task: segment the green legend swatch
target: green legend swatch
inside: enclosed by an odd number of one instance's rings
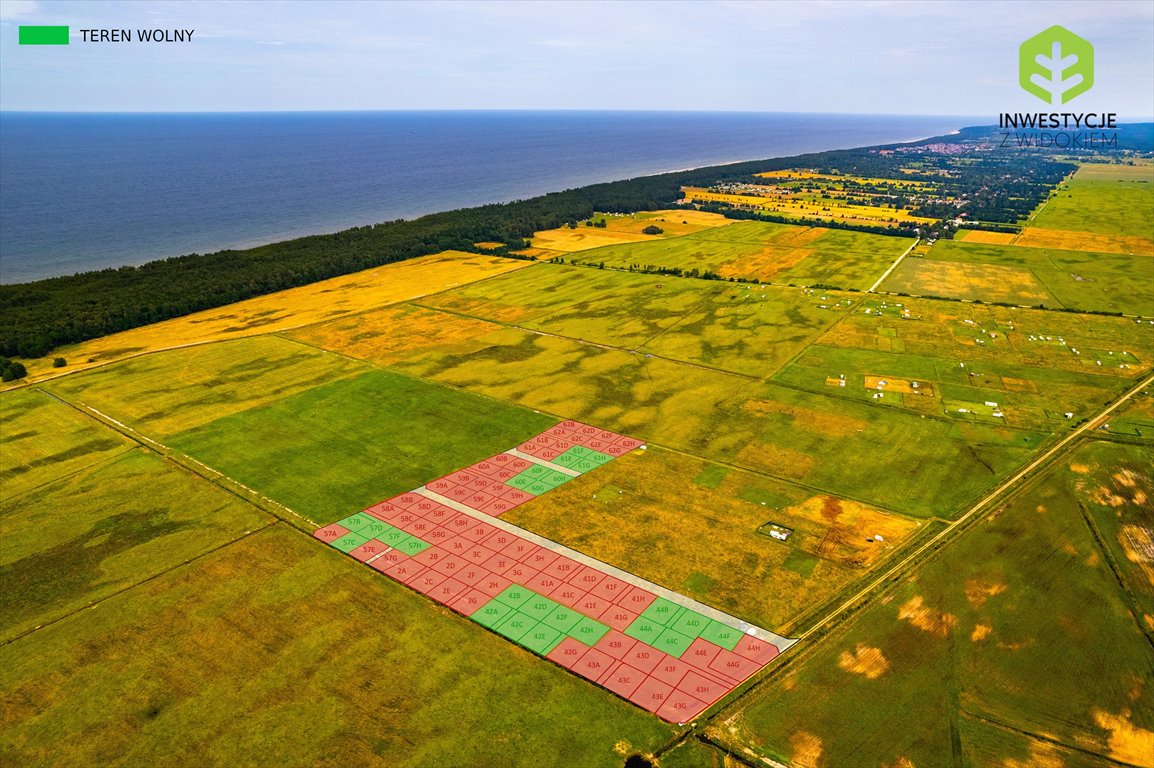
[[[19,30],[19,45],[69,45],[69,26],[28,26],[20,25]]]

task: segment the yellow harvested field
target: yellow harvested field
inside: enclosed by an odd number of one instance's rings
[[[540,261],[548,261],[559,256],[565,255],[563,251],[551,250],[543,248],[532,247],[512,252],[516,255],[536,257]]]
[[[994,232],[981,230],[965,229],[961,229],[956,234],[954,240],[962,240],[969,243],[984,244],[1007,245],[1012,243],[1017,236],[1015,233],[1001,232]]]
[[[306,327],[289,332],[284,335],[315,346],[379,364],[387,365],[423,352],[447,351],[478,336],[502,328],[497,324],[408,304],[402,304]]]
[[[26,361],[30,382],[153,351],[282,331],[404,301],[527,267],[531,262],[452,251],[441,253],[375,268],[251,299],[61,348],[48,357]],[[64,369],[51,368],[54,356],[64,357],[69,363]]]
[[[599,228],[580,226],[575,229],[564,227],[535,233],[532,239],[533,249],[542,249],[566,253],[587,250],[604,246],[660,239],[655,236],[612,231],[607,228]]]
[[[688,209],[672,209],[643,212],[629,215],[607,214],[595,214],[590,221],[605,221],[605,227],[587,226],[583,223],[576,228],[562,227],[535,233],[532,239],[533,249],[554,252],[576,252],[605,246],[682,236],[734,223],[722,215]],[[664,230],[661,235],[646,235],[641,231],[652,225]]]
[[[716,192],[696,187],[683,187],[687,199],[703,202],[720,202],[739,207],[755,209],[786,216],[817,218],[874,225],[895,225],[899,222],[932,222],[931,219],[913,216],[908,210],[842,203],[834,200],[812,200],[788,194],[747,195]]]
[[[491,241],[483,241],[481,242],[477,242],[473,244],[475,247],[487,249],[491,249],[502,248],[507,244],[501,242]]]
[[[788,525],[796,525],[796,520],[803,520],[825,529],[824,534],[811,550],[812,554],[844,565],[857,566],[868,565],[890,552],[916,530],[918,523],[907,518],[886,512],[867,504],[823,494],[811,497],[798,504],[783,508],[777,515]]]
[[[824,174],[802,169],[788,169],[777,171],[764,172],[755,175],[761,178],[769,179],[777,182],[798,181],[852,182],[858,184],[874,185],[887,184],[912,188],[922,187],[926,186],[926,182],[905,180],[900,180],[876,177],[864,177],[836,174]]]
[[[923,381],[917,381],[887,376],[868,375],[864,375],[864,385],[866,389],[930,397],[934,396],[933,384]]]
[[[792,268],[814,253],[814,248],[788,247],[777,247],[770,245],[755,253],[743,256],[720,266],[717,272],[723,277],[739,277],[770,281],[780,272]],[[811,231],[823,232],[826,230],[816,229]]]
[[[1102,252],[1154,256],[1154,238],[1145,238],[1133,236],[1103,234],[1075,231],[1049,229],[1027,226],[1012,244],[1019,246],[1065,250]]]

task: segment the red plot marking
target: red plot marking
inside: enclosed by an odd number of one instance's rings
[[[611,656],[616,659],[623,659],[628,652],[636,645],[638,641],[616,630],[610,630],[593,646],[595,648]]]
[[[336,540],[349,533],[348,529],[336,523],[314,530],[312,534],[314,537],[326,542],[331,542]]]
[[[638,642],[627,652],[622,661],[648,674],[660,663],[667,659],[667,655],[643,642]]]
[[[461,556],[473,546],[473,542],[458,535],[440,544],[443,548],[456,555]]]
[[[494,551],[482,545],[476,544],[466,550],[461,556],[470,563],[476,565],[481,565],[496,555]]]
[[[556,589],[564,583],[545,573],[537,573],[539,574],[524,585],[535,592],[542,595],[549,595]]]
[[[581,567],[578,562],[564,556],[560,556],[548,566],[543,571],[557,578],[568,581]]]
[[[520,563],[516,563],[502,574],[512,580],[517,584],[526,585],[537,576],[539,572]]]
[[[500,499],[517,506],[535,498],[535,495],[527,491],[510,486],[505,486],[498,495]]]
[[[441,478],[452,484],[457,485],[468,485],[471,481],[480,476],[480,475],[469,470],[465,469],[453,472]]]
[[[422,538],[432,544],[441,544],[456,537],[448,528],[438,527],[433,530]]]
[[[408,559],[408,556],[396,550],[391,550],[386,552],[376,559],[369,563],[370,567],[383,572],[395,565]]]
[[[598,450],[601,452],[613,457],[621,456],[627,453],[631,450],[615,444],[610,444]]]
[[[550,461],[568,449],[560,449],[551,446],[549,447],[544,447],[539,450],[536,455],[539,458],[545,461]]]
[[[447,522],[443,525],[457,535],[461,535],[475,524],[477,520],[469,515],[465,514],[460,514]]]
[[[467,471],[487,477],[492,477],[492,473],[496,471],[500,466],[489,460],[483,460],[466,468]]]
[[[475,589],[471,589],[466,592],[449,605],[452,609],[466,616],[470,616],[490,601],[491,597],[483,592]]]
[[[500,498],[496,498],[477,510],[491,516],[498,517],[519,505],[520,504]]]
[[[567,429],[574,429],[578,428],[583,425],[582,423],[574,420],[567,420],[560,422],[558,426],[563,427]]]
[[[471,587],[477,584],[481,579],[491,575],[491,572],[480,566],[468,564],[453,574],[454,578],[466,584]]]
[[[383,553],[389,549],[388,545],[374,539],[370,539],[369,541],[355,548],[347,553],[359,561],[364,562],[379,554]]]
[[[445,605],[450,605],[460,595],[468,589],[467,585],[453,578],[450,578],[440,584],[432,591],[428,593],[430,597]]]
[[[409,508],[409,511],[417,512],[422,518],[426,518],[440,505],[436,502],[426,497],[422,496],[421,500]]]
[[[642,613],[652,602],[656,600],[656,595],[640,588],[634,586],[624,595],[618,598],[618,604],[638,614]]]
[[[439,525],[444,525],[459,514],[461,514],[451,508],[440,504],[434,503],[434,508],[425,515],[424,519]]]
[[[510,544],[521,539],[515,535],[500,529],[496,529],[493,534],[479,542],[485,546],[497,552],[501,551]]]
[[[602,686],[626,699],[633,694],[645,679],[645,674],[625,664],[619,664],[607,674],[601,682]]]
[[[391,498],[388,501],[403,509],[407,509],[425,498],[417,493],[406,493]]]
[[[693,668],[685,662],[671,656],[667,656],[650,671],[650,675],[664,682],[673,686],[677,686],[685,676],[687,672]]]
[[[702,670],[707,670],[722,648],[702,638],[696,638],[679,658]]]
[[[523,539],[519,538],[501,550],[500,554],[508,556],[520,561],[528,562],[534,553],[539,549],[538,545],[532,543]]]
[[[570,669],[574,672],[595,682],[601,678],[615,662],[612,657],[600,651],[590,648]]]
[[[591,595],[613,602],[627,591],[629,584],[616,578],[608,576],[598,584],[593,589],[589,590]]]
[[[445,574],[434,571],[430,569],[426,570],[410,579],[406,584],[425,594],[429,595],[435,587],[448,579]]]
[[[429,490],[443,496],[445,496],[458,485],[443,478],[426,484],[424,487]]]
[[[612,444],[611,442],[597,438],[592,438],[585,442],[585,447],[603,453],[605,448]]]
[[[485,568],[495,573],[502,574],[518,562],[517,560],[510,556],[498,554],[481,564]]]
[[[512,581],[500,574],[492,573],[484,577],[474,584],[474,588],[490,597],[496,596],[512,585]]]
[[[670,694],[674,691],[673,687],[650,676],[642,684],[628,699],[650,712],[657,712],[665,703]]]
[[[425,541],[428,534],[439,527],[437,523],[424,518],[419,518],[407,524],[395,526],[408,533]]]
[[[437,546],[433,546],[416,555],[412,559],[413,561],[427,567],[431,567],[439,562],[443,559],[451,556],[449,552]]]
[[[668,722],[681,724],[688,722],[707,708],[707,704],[680,690],[675,690],[668,695],[666,700],[656,712],[658,716]]]
[[[404,509],[388,501],[382,501],[363,510],[368,514],[378,519],[386,522],[392,519],[395,515],[400,513]]]
[[[733,652],[763,666],[776,657],[779,653],[778,647],[769,642],[746,634],[733,649]]]
[[[493,501],[501,500],[491,492],[472,490],[471,494],[462,502],[471,508],[480,511],[488,504]]]
[[[549,593],[550,598],[572,609],[577,610],[577,605],[587,594],[567,583],[558,581],[559,586]]]
[[[405,583],[419,575],[426,569],[418,564],[406,561],[402,561],[385,570],[384,573],[398,581]]]
[[[643,444],[641,440],[623,436],[614,441],[614,445],[624,449],[627,451],[633,450]]]
[[[597,618],[602,622],[617,630],[624,630],[636,619],[639,614],[617,605],[610,604]]]
[[[747,678],[762,666],[758,663],[720,648],[718,655],[709,665],[708,669],[718,673],[725,679],[730,679],[739,683]]]
[[[559,453],[557,454],[563,453],[566,451],[578,442],[573,436],[568,436],[563,438],[554,438],[549,447]]]
[[[484,522],[474,520],[472,526],[465,530],[461,531],[460,535],[474,543],[478,543],[492,534],[496,527]]]
[[[420,515],[410,509],[406,509],[394,517],[390,522],[392,526],[403,529],[407,525],[413,522],[422,519]]]
[[[604,572],[590,566],[585,566],[571,575],[567,580],[579,587],[588,592],[592,592],[607,576]]]
[[[704,676],[695,670],[689,670],[675,687],[700,701],[710,704],[718,700],[734,687],[730,684],[724,685]]]
[[[445,575],[454,576],[471,565],[462,558],[452,554],[449,554],[430,567],[434,570]]]
[[[541,444],[532,440],[517,446],[517,450],[526,454],[536,456],[548,443]]]
[[[543,570],[560,557],[559,553],[532,545],[535,548],[520,559],[526,564],[538,570]]]
[[[608,601],[601,598],[597,598],[590,594],[585,594],[574,607],[582,613],[592,618],[597,618],[609,608],[612,604]]]
[[[464,503],[474,492],[466,486],[457,485],[442,495],[447,498],[459,502]]]
[[[485,490],[498,483],[492,478],[486,475],[478,474],[466,486],[475,491],[480,491]]]
[[[563,437],[570,432],[569,428],[564,427],[561,423],[543,432],[542,434],[554,437]]]
[[[578,640],[570,637],[566,637],[545,657],[570,670],[590,649]]]

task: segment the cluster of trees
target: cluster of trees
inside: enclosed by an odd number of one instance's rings
[[[6,357],[0,357],[0,381],[7,382],[13,381],[25,377],[27,373],[25,366],[20,362],[11,360]]]

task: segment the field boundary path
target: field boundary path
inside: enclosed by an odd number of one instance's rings
[[[903,252],[866,292],[869,293],[874,293],[881,284],[899,265],[906,257],[920,242],[920,238],[916,238],[912,244]]]

